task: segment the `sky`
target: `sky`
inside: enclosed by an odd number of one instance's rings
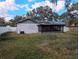
[[[15,17],[17,15],[21,16],[24,15],[29,11],[40,6],[50,6],[48,7],[52,8],[52,12],[56,12],[57,14],[61,15],[67,11],[67,9],[65,5],[67,2],[68,1],[69,1],[70,4],[73,4],[78,2],[78,0],[52,0],[53,1],[49,0],[0,0],[0,17],[5,17],[5,19],[9,19]],[[54,2],[57,1],[57,4]]]

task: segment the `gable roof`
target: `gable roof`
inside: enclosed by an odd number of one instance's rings
[[[65,25],[65,22],[61,21],[55,21],[57,20],[49,21],[35,21],[31,19],[26,19],[18,21],[18,23],[27,23],[25,22],[29,23],[28,22],[31,23],[36,23],[40,25]],[[30,21],[31,22],[29,22],[29,21]]]
[[[0,24],[0,27],[7,26],[6,24]]]
[[[17,22],[17,24],[20,23],[30,22],[31,23],[37,23],[37,22],[30,19],[23,19],[25,20],[21,20]]]

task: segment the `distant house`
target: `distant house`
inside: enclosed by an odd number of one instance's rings
[[[0,23],[0,34],[7,32],[16,32],[16,27],[12,27],[8,25],[1,25]]]
[[[17,33],[32,33],[45,32],[65,32],[65,23],[61,21],[41,21],[43,22],[34,21],[30,19],[26,19],[26,20],[19,21],[17,24]]]

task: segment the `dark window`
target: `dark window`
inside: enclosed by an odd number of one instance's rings
[[[20,31],[20,34],[24,34],[24,31]]]

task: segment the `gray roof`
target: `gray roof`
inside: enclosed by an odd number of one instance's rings
[[[0,28],[2,26],[8,26],[5,24],[0,24]]]
[[[26,20],[21,20],[17,23],[22,23],[28,20],[34,22],[32,23],[36,23],[40,25],[65,25],[65,22],[61,21],[63,20],[58,20],[46,21],[45,20],[41,21],[36,21],[29,19],[24,19]]]
[[[18,23],[24,23],[26,21],[31,21],[35,23],[37,22],[30,19],[24,19],[17,22]]]
[[[65,22],[62,20],[53,20],[51,21],[42,21],[40,22],[41,21],[37,22],[42,25],[65,25]]]

